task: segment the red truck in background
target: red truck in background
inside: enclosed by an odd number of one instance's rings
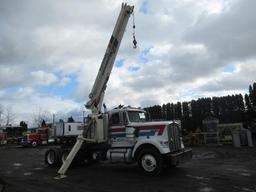
[[[64,145],[74,144],[76,141],[77,136],[82,134],[84,128],[84,124],[79,122],[58,122],[60,123],[56,123],[50,127],[37,128],[35,132],[25,132],[23,137],[21,141],[21,145],[26,146],[30,146],[35,147],[39,145],[46,144],[66,144]]]
[[[23,137],[21,143],[24,146],[30,146],[35,147],[41,144],[47,144],[48,142],[48,136],[49,128],[38,128],[36,132],[34,133],[28,133],[24,136]]]

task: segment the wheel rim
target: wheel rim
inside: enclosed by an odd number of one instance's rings
[[[141,164],[144,170],[148,172],[151,172],[155,170],[157,166],[157,164],[156,160],[154,156],[149,154],[147,154],[143,156],[141,160]]]
[[[54,162],[55,157],[55,153],[52,151],[50,151],[47,156],[47,160],[48,164],[52,165]]]
[[[37,142],[35,141],[33,141],[32,144],[33,147],[37,146]]]

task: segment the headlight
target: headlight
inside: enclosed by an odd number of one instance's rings
[[[160,141],[161,146],[165,148],[169,147],[169,142],[167,141]]]

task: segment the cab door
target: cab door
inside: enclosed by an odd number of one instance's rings
[[[128,124],[126,113],[125,111],[118,111],[120,112],[113,113],[110,118],[109,122],[110,128],[110,134],[112,145],[112,147],[121,147],[128,148],[133,147],[134,143],[134,138],[131,138],[131,129],[134,129],[132,128],[127,126]]]
[[[123,140],[124,139],[126,135],[125,124],[123,120],[123,112],[116,112],[112,114],[109,120],[110,132],[110,134],[111,140],[115,141],[119,140]]]

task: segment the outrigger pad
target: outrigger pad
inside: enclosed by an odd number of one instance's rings
[[[54,178],[54,179],[59,180],[67,177],[67,175],[64,175],[60,174],[55,177]]]

